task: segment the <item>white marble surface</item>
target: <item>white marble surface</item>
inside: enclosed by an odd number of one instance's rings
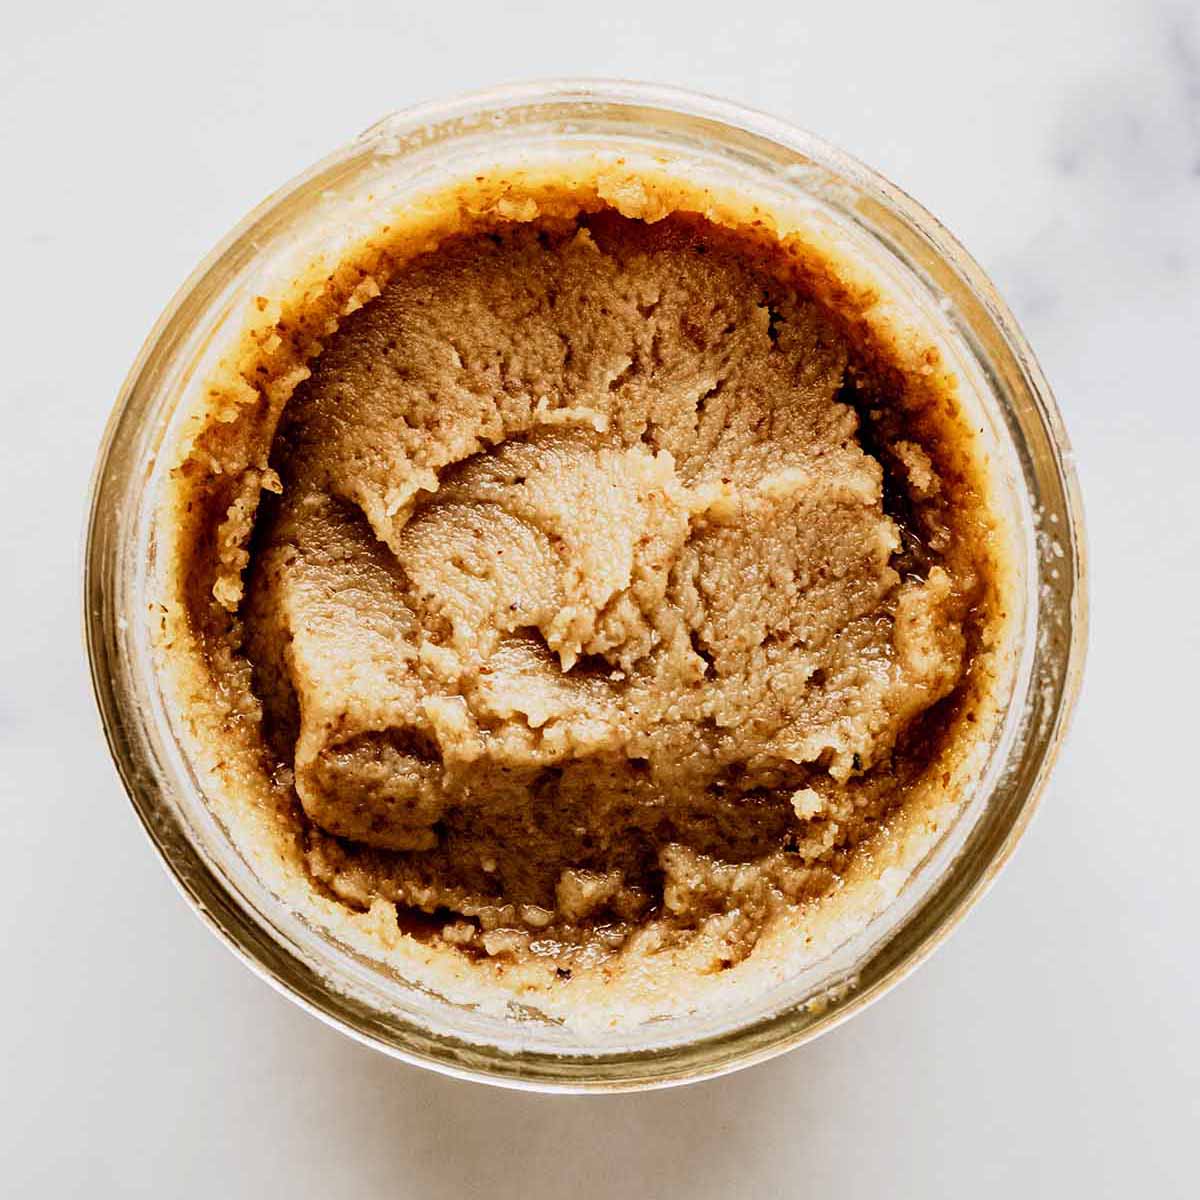
[[[597,1196],[610,1194],[917,1196],[1196,1195],[1195,1139],[1200,1107],[1200,964],[1197,953],[1200,798],[1195,762],[1200,661],[1200,419],[1195,357],[1200,330],[1200,26],[1196,5],[1052,0],[835,5],[663,3],[453,5],[222,0],[201,4],[45,2],[8,8],[0,51],[3,384],[0,458],[0,924],[4,963],[0,1000],[0,1191],[12,1196]],[[243,969],[184,907],[142,838],[101,743],[81,656],[77,572],[84,491],[107,408],[145,333],[181,278],[239,216],[278,183],[387,110],[432,96],[509,79],[554,74],[624,75],[688,84],[774,111],[843,144],[918,196],[966,242],[1009,297],[1054,384],[1077,450],[1090,521],[1094,600],[1090,671],[1072,737],[1039,816],[1011,867],[964,927],[918,974],[866,1014],[799,1052],[727,1079],[672,1092],[622,1098],[540,1098],[450,1081],[380,1058],[311,1020]]]

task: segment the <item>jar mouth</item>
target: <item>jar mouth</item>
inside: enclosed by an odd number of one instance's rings
[[[505,86],[407,110],[384,118],[260,205],[200,265],[159,319],[126,380],[107,429],[94,476],[85,556],[84,625],[94,686],[111,752],[133,804],[167,868],[196,911],[251,969],[326,1022],[376,1049],[449,1074],[540,1090],[587,1091],[662,1086],[710,1077],[778,1054],[848,1019],[908,974],[948,935],[1011,854],[1041,795],[1081,683],[1086,637],[1085,557],[1080,497],[1066,437],[1048,386],[1016,323],[982,271],[939,223],[898,189],[843,152],[772,117],[682,89],[621,81],[559,80]],[[442,159],[478,147],[500,153],[539,137],[560,152],[619,135],[632,150],[664,148],[701,167],[710,160],[788,202],[813,203],[875,246],[945,317],[947,330],[995,411],[998,430],[1010,443],[1025,544],[1023,594],[1027,609],[1012,704],[1000,746],[956,846],[943,846],[924,888],[887,928],[834,963],[816,1004],[810,991],[768,1011],[659,1046],[564,1047],[515,1021],[507,1046],[490,1045],[466,1013],[458,1020],[396,1006],[371,963],[340,946],[332,982],[329,937],[290,914],[231,845],[228,832],[204,803],[205,782],[174,734],[140,617],[156,552],[148,502],[171,417],[187,387],[202,377],[248,276],[260,267],[267,246],[278,250],[278,271],[290,270],[289,229],[324,202],[325,218],[368,227],[377,209],[352,205],[346,197],[372,192],[374,203],[435,179]]]

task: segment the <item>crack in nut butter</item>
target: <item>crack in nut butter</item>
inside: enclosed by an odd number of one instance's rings
[[[870,864],[897,821],[940,787],[977,736],[1002,603],[981,459],[937,352],[890,338],[870,294],[847,284],[818,252],[776,235],[767,221],[709,220],[640,181],[642,206],[603,186],[516,189],[512,180],[406,244],[381,235],[289,299],[268,298],[181,436],[165,518],[172,532],[162,640],[197,741],[272,829],[273,845],[321,904],[366,921],[381,942],[529,996],[586,991],[583,980],[714,974],[748,961],[769,933],[797,929]]]

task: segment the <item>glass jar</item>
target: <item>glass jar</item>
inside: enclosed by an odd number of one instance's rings
[[[716,99],[662,87],[621,82],[565,81],[503,88],[388,116],[258,206],[199,266],[159,319],[125,382],[106,431],[94,480],[85,564],[85,629],[95,690],[113,759],[149,836],[193,908],[252,969],[310,1011],[363,1042],[414,1063],[489,1082],[547,1090],[610,1090],[664,1085],[711,1077],[799,1045],[862,1009],[910,972],[943,940],[996,876],[1028,823],[1060,745],[1080,685],[1086,638],[1085,565],[1080,498],[1065,434],[1048,385],[1011,314],[979,267],[936,220],[891,184],[835,148],[785,123]],[[272,894],[213,812],[159,685],[146,613],[153,596],[155,502],[162,477],[157,457],[186,398],[241,323],[247,303],[323,249],[333,254],[377,226],[407,198],[486,167],[536,159],[555,161],[598,152],[685,175],[716,178],[773,208],[799,207],[841,241],[935,330],[985,439],[999,496],[1007,506],[1016,575],[1012,677],[1005,712],[975,785],[961,800],[958,816],[883,911],[825,959],[730,1018],[655,1022],[638,1031],[581,1036],[549,1022],[488,1014],[423,993],[322,933]]]

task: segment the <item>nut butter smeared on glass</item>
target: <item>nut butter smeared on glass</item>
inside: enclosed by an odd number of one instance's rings
[[[786,959],[820,912],[870,866],[913,806],[930,803],[975,735],[1001,603],[980,463],[937,353],[905,346],[816,250],[773,238],[767,222],[710,221],[644,180],[520,188],[511,179],[483,184],[473,205],[457,200],[415,234],[386,229],[331,271],[315,274],[281,301],[269,297],[186,429],[171,486],[173,542],[165,623],[196,737],[204,739],[319,905],[401,962],[438,966],[443,978],[569,1006],[597,982],[686,994],[686,981],[744,965],[770,944]]]

